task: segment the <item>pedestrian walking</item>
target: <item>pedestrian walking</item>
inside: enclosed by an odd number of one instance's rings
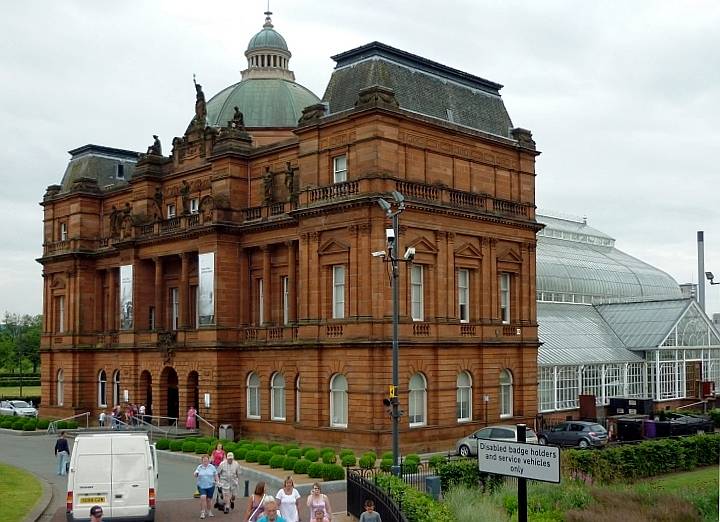
[[[56,442],[54,450],[57,461],[57,475],[63,476],[66,475],[70,452],[68,442],[64,431],[60,433],[60,434]]]
[[[105,426],[106,414],[104,410],[102,410],[99,415],[98,418],[98,422],[100,427],[104,427]]]
[[[200,491],[200,503],[201,509],[200,518],[203,519],[207,516],[214,517],[211,504],[214,494],[215,487],[219,481],[216,468],[210,463],[208,455],[203,455],[201,462],[194,471],[194,475],[196,478],[198,490]]]
[[[374,501],[371,499],[367,499],[364,504],[365,511],[360,516],[359,522],[381,522],[381,518],[378,512],[374,511]]]
[[[287,522],[278,512],[278,507],[277,503],[274,499],[272,500],[267,500],[264,504],[264,515],[260,518],[258,522]]]
[[[222,496],[224,500],[223,511],[228,514],[230,510],[234,510],[236,495],[239,495],[240,473],[240,467],[238,463],[234,458],[233,452],[228,452],[225,459],[220,465],[218,469],[218,474]]]
[[[275,500],[271,496],[266,494],[266,486],[264,481],[258,481],[256,485],[253,495],[249,498],[246,510],[243,518],[243,522],[258,522],[264,513],[264,503],[270,500]]]
[[[103,518],[103,510],[101,506],[97,505],[94,505],[90,510],[90,522],[102,522]]]
[[[287,476],[282,487],[277,493],[275,497],[278,501],[280,514],[285,521],[286,522],[300,522],[300,508],[301,496],[298,491],[294,487],[294,482],[291,476]]]
[[[226,457],[226,453],[221,442],[218,442],[215,449],[213,451],[210,458],[210,463],[213,464],[216,468],[224,461]]]
[[[144,404],[141,404],[139,407],[138,411],[140,416],[140,419],[144,422],[142,423],[147,423],[146,412],[146,408]]]
[[[309,514],[310,520],[314,520],[313,517],[317,510],[323,510],[324,514],[324,522],[331,522],[332,518],[332,511],[329,499],[326,495],[321,492],[320,484],[316,482],[313,484],[311,492],[307,499],[307,505],[310,509]]]
[[[195,430],[197,421],[196,419],[197,411],[192,405],[187,411],[186,422],[186,429],[191,430]]]

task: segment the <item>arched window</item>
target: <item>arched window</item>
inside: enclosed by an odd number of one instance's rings
[[[113,386],[112,391],[113,405],[117,405],[122,401],[120,387],[121,386],[120,381],[120,371],[116,369],[113,373],[113,377],[112,382]]]
[[[457,422],[466,422],[471,420],[472,416],[472,378],[468,371],[463,371],[457,375],[457,396],[456,400]]]
[[[252,372],[247,379],[247,417],[258,419],[260,418],[260,380],[256,373]]]
[[[276,372],[271,379],[271,420],[280,420],[284,421],[286,419],[285,410],[285,380],[282,374]]]
[[[332,427],[347,428],[348,420],[348,383],[346,377],[341,374],[336,374],[331,378],[330,385],[330,423]]]
[[[421,426],[426,425],[426,402],[427,384],[424,375],[420,373],[416,373],[410,378],[409,385],[409,394],[408,398],[409,404],[409,421],[410,427]]]
[[[513,380],[512,375],[509,370],[505,369],[500,372],[500,418],[513,417]]]
[[[56,383],[56,403],[58,406],[62,406],[64,402],[64,371],[61,367],[57,372]]]
[[[107,382],[106,373],[104,370],[100,370],[98,377],[98,405],[102,407],[107,407],[107,397],[106,388]]]
[[[301,379],[299,374],[296,379],[295,386],[295,422],[299,422],[301,417],[300,412],[301,414]]]

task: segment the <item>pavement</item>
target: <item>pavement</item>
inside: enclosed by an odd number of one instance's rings
[[[56,460],[54,455],[55,435],[20,436],[5,430],[0,430],[0,461],[33,473],[39,478],[44,488],[43,494],[26,520],[30,522],[65,522],[65,504],[67,481],[65,476],[59,476],[55,474]],[[196,487],[193,472],[197,464],[196,460],[162,451],[158,452],[159,466],[158,502],[156,516],[157,522],[199,520],[199,500],[191,498]],[[345,521],[346,498],[344,491],[333,492],[327,491],[334,512],[339,516],[332,518],[334,522]],[[229,515],[217,514],[218,522],[222,520],[241,520],[247,498],[240,498],[236,505],[236,511]],[[248,472],[250,493],[254,489],[255,481],[262,479]],[[241,496],[245,488],[241,485]]]

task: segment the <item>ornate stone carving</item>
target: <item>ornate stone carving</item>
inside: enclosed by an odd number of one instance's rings
[[[287,162],[286,165],[285,178],[284,182],[288,193],[288,201],[296,205],[298,201],[298,190],[295,173],[299,168],[291,166],[291,162]]]
[[[326,115],[327,109],[326,105],[322,103],[318,103],[304,108],[302,112],[302,115],[298,122],[299,126],[315,123],[316,122]]]
[[[358,98],[355,103],[355,107],[374,106],[384,106],[392,108],[399,108],[400,106],[397,100],[393,89],[379,85],[374,85],[359,91]]]
[[[174,356],[177,343],[177,337],[175,332],[163,331],[158,332],[158,339],[157,343],[164,364],[168,364]]]
[[[265,172],[263,176],[263,205],[268,205],[272,203],[273,199],[273,174],[270,170],[270,166],[265,166]]]
[[[197,83],[195,79],[195,75],[193,75],[193,82],[195,87],[196,93],[195,112],[194,125],[197,127],[205,127],[207,119],[207,109],[205,97],[203,90],[201,85]]]
[[[534,150],[536,150],[536,142],[532,139],[532,135],[531,131],[526,129],[520,128],[513,128],[511,131],[512,136],[517,140],[519,145],[522,147]]]

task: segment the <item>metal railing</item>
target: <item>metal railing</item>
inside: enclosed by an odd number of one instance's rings
[[[369,477],[374,475],[375,470],[352,469],[348,468],[347,473],[347,484],[346,488],[347,502],[347,511],[358,519],[364,510],[364,502],[368,499],[373,500],[375,507],[383,522],[408,522],[402,511],[401,506],[394,501],[388,492],[377,486]]]
[[[85,429],[89,428],[89,420],[90,412],[83,413],[61,419],[54,420],[49,424],[47,429],[47,433],[57,433],[57,423],[70,420],[81,417],[85,417],[86,424]]]
[[[214,438],[216,430],[216,427],[205,419],[200,415],[196,414],[197,419],[204,423],[209,427],[212,429],[211,434]]]

